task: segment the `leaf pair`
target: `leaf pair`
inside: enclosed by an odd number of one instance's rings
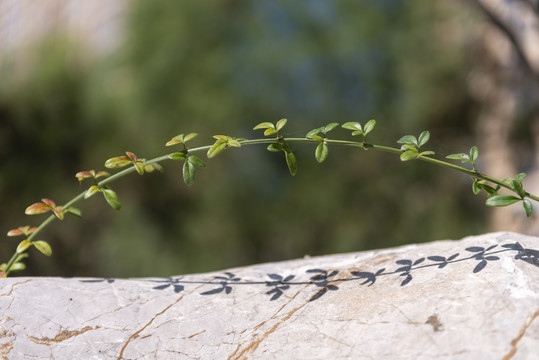
[[[432,151],[420,151],[421,147],[429,141],[430,137],[430,131],[423,131],[418,138],[412,135],[406,135],[400,138],[396,143],[402,144],[401,149],[403,151],[400,157],[401,161],[407,161],[411,160],[416,159],[421,156],[433,155],[436,154]]]
[[[140,175],[144,174],[145,168],[144,163],[145,159],[137,157],[134,153],[130,152],[126,152],[126,156],[121,156],[108,159],[105,163],[105,168],[120,168],[132,164],[136,170]],[[153,166],[152,169],[153,171]]]
[[[199,135],[196,133],[191,133],[186,135],[182,134],[176,136],[166,143],[166,146],[170,146],[178,144],[182,144],[185,146],[186,146],[186,142],[194,138]]]
[[[297,164],[295,156],[291,150],[290,146],[285,143],[277,142],[269,145],[267,148],[268,151],[275,152],[283,151],[285,155],[285,159],[289,170],[292,176],[295,176],[297,172]]]
[[[524,173],[520,173],[514,178],[507,178],[502,181],[508,184],[509,186],[519,197],[511,195],[493,195],[489,197],[486,201],[486,205],[496,207],[501,207],[506,206],[522,201],[522,205],[524,210],[527,217],[531,216],[533,212],[533,206],[531,202],[525,198],[529,195],[527,193],[523,188],[522,184],[523,178],[527,175]]]
[[[206,165],[201,159],[194,155],[189,155],[184,152],[179,152],[175,153],[171,153],[168,157],[173,160],[184,160],[183,168],[183,172],[182,170],[184,182],[189,186],[193,184],[195,179],[195,173],[196,167],[205,167]]]
[[[20,255],[26,251],[30,246],[34,246],[41,252],[47,256],[51,256],[52,252],[50,245],[46,242],[41,240],[31,241],[27,238],[30,234],[34,233],[37,228],[28,226],[18,227],[20,228],[10,230],[6,235],[11,237],[25,235],[26,239],[20,242],[17,248],[16,253]],[[23,270],[25,265],[21,263],[23,267],[19,269],[11,268],[10,270]]]
[[[363,141],[366,142],[366,138],[367,134],[371,132],[374,128],[377,122],[374,119],[370,120],[363,126],[358,122],[348,122],[342,125],[342,128],[350,130],[352,130],[352,136],[361,135],[363,136]]]
[[[287,121],[288,120],[283,118],[278,121],[275,125],[273,123],[269,122],[264,122],[259,124],[253,128],[253,130],[264,129],[265,129],[264,134],[264,136],[277,135],[278,137],[278,132],[286,125]]]
[[[329,124],[309,131],[306,135],[307,138],[315,140],[319,142],[315,150],[315,157],[318,162],[321,163],[327,158],[329,150],[328,148],[326,134],[339,125],[338,123],[331,123]],[[319,136],[320,132],[323,136]]]
[[[116,193],[113,190],[106,186],[93,185],[85,192],[84,198],[87,199],[92,196],[97,192],[101,192],[109,205],[113,208],[118,211],[121,209],[121,204]]]
[[[41,202],[33,204],[26,208],[25,213],[27,215],[33,215],[40,214],[52,211],[58,219],[63,220],[64,218],[64,213],[66,212],[78,217],[81,215],[80,210],[72,207],[69,207],[64,210],[61,206],[57,206],[54,201],[44,198]]]
[[[230,147],[242,147],[238,139],[229,136],[223,135],[216,135],[212,137],[218,140],[211,146],[207,153],[207,158],[212,158],[214,157],[226,149]]]
[[[462,164],[466,163],[470,163],[472,164],[472,168],[475,172],[475,164],[477,160],[479,155],[479,151],[477,147],[475,146],[474,146],[470,149],[469,154],[462,153],[452,154],[445,157],[449,159],[460,160]]]
[[[24,239],[26,240],[21,241],[18,246],[16,250],[17,253],[20,254],[24,253],[30,246],[33,246],[46,256],[51,256],[52,254],[52,250],[50,246],[47,242],[41,240],[33,241],[29,241],[28,239]]]

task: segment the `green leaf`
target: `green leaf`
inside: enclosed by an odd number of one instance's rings
[[[26,265],[24,263],[20,262],[17,262],[13,264],[10,270],[11,271],[21,271],[26,269]]]
[[[170,140],[164,145],[166,146],[171,146],[176,144],[183,143],[183,134],[179,134],[181,135],[176,136]]]
[[[282,129],[286,124],[287,123],[287,119],[283,118],[284,119],[280,119],[276,124],[276,130],[278,131]]]
[[[116,157],[108,159],[105,163],[105,167],[110,168],[117,168],[124,167],[128,165],[132,162],[127,156],[119,156],[121,157]]]
[[[397,143],[402,144],[406,144],[418,147],[418,143],[416,137],[412,135],[405,135],[398,140]]]
[[[474,181],[472,185],[472,190],[475,195],[478,195],[481,191],[481,186],[482,188],[481,184],[480,184],[476,181]]]
[[[424,156],[433,155],[436,153],[433,151],[426,151],[419,153],[418,157],[419,156]]]
[[[364,126],[364,131],[365,135],[366,135],[371,132],[374,128],[376,124],[376,122],[373,118],[372,120],[369,120]]]
[[[223,151],[227,148],[227,144],[226,142],[221,140],[217,140],[211,147],[208,151],[207,156],[209,157],[207,158],[212,158],[216,156],[218,154]]]
[[[26,239],[22,241],[21,241],[18,246],[16,250],[16,251],[18,254],[22,253],[32,245],[32,241],[31,243],[30,241]]]
[[[269,136],[275,134],[277,134],[278,131],[277,130],[272,128],[269,128],[264,131],[264,136]]]
[[[469,158],[471,159],[472,163],[476,163],[474,162],[478,159],[479,153],[478,147],[474,146],[470,149],[470,156]]]
[[[526,173],[521,173],[517,175],[516,174],[515,179],[520,181],[521,183],[522,181],[526,175]]]
[[[297,166],[296,159],[293,153],[291,151],[289,152],[285,152],[286,156],[286,160],[289,170],[293,177],[294,175],[295,177],[297,170]]]
[[[524,199],[523,202],[523,207],[525,211],[527,217],[529,217],[532,215],[533,211],[533,206],[531,202],[527,199]]]
[[[187,160],[189,162],[196,166],[201,167],[205,167],[206,165],[201,159],[194,155],[190,155]]]
[[[185,153],[181,152],[176,152],[168,155],[168,158],[172,160],[184,160],[188,157],[187,156]]]
[[[274,152],[278,152],[282,150],[282,145],[279,143],[271,143],[267,148],[268,151]]]
[[[96,193],[102,190],[96,185],[93,185],[87,190],[84,196],[84,199],[87,199],[92,196]]]
[[[189,186],[193,184],[194,183],[195,175],[195,166],[192,162],[186,161],[183,166],[183,178],[185,183]]]
[[[515,179],[511,181],[511,186],[520,197],[523,198],[526,196],[526,193],[523,188],[522,184],[522,180],[517,180]]]
[[[324,140],[323,138],[317,135],[311,135],[307,136],[308,138],[321,142],[325,141]]]
[[[342,128],[350,130],[358,130],[362,132],[363,132],[361,124],[358,122],[348,122],[344,124],[343,123]]]
[[[321,137],[316,135],[323,131],[323,127],[321,127],[319,128],[314,129],[310,131],[306,134],[307,139],[308,138],[312,138],[312,136],[314,136]]]
[[[418,142],[418,147],[422,147],[424,145],[429,141],[430,137],[430,132],[428,131],[424,131],[420,134]]]
[[[120,203],[116,193],[111,189],[104,185],[101,189],[102,192],[106,201],[108,202],[111,207],[118,211],[121,209],[121,203]]]
[[[402,153],[400,157],[401,161],[407,161],[415,159],[418,155],[417,151],[409,150],[407,150]]]
[[[144,173],[144,166],[142,162],[140,162],[136,161],[135,163],[134,161],[134,166],[136,170],[139,175],[143,175]]]
[[[264,129],[269,129],[267,128],[275,129],[275,125],[270,122],[264,122],[257,125],[253,128],[253,130]]]
[[[356,130],[358,131],[353,131],[352,134],[352,136],[360,135],[364,135],[364,132],[361,130]]]
[[[79,218],[83,217],[82,216],[82,214],[80,210],[76,208],[69,206],[65,211],[71,215],[75,216]]]
[[[40,240],[33,242],[33,245],[42,253],[47,256],[51,256],[52,254],[52,250],[50,246],[47,242]]]
[[[191,133],[186,135],[185,136],[183,140],[185,142],[186,142],[193,139],[197,136],[199,135],[196,133]]]
[[[487,206],[500,207],[507,206],[515,203],[521,200],[521,199],[511,195],[495,195],[490,197],[486,200],[486,204]]]
[[[323,143],[321,143],[316,147],[315,156],[316,160],[320,163],[321,163],[327,158],[328,154],[328,145]]]
[[[331,131],[340,124],[336,123],[331,123],[323,127],[322,131],[325,135],[326,134]]]
[[[144,167],[146,172],[150,173],[156,170],[162,173],[164,170],[162,166],[158,163],[153,163],[151,164],[145,165],[145,167]]]
[[[469,155],[468,155],[464,153],[458,153],[456,154],[452,154],[445,157],[449,159],[460,160],[466,160],[470,158]]]

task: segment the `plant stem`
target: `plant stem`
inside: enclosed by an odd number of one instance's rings
[[[455,170],[469,175],[475,179],[485,180],[515,192],[510,186],[502,181],[481,173],[451,163],[426,156],[418,155],[416,159],[440,166]],[[331,139],[324,139],[325,143],[360,148],[364,150],[373,150],[391,153],[400,155],[403,151],[397,148],[363,142]],[[267,138],[248,140],[240,140],[239,144],[244,145],[269,144],[277,142],[292,143],[303,143],[318,144],[319,140],[307,138],[290,138],[279,137],[275,138]],[[136,170],[134,166],[131,166],[116,173],[97,183],[97,186],[101,187],[123,177]],[[30,241],[47,226],[58,217],[51,215],[42,222],[33,233],[28,236],[27,240]],[[15,252],[8,262],[4,271],[8,275],[14,265],[22,254]],[[86,190],[73,198],[61,207],[65,210],[85,197]],[[149,160],[144,163],[144,166],[169,160],[169,153]],[[212,145],[208,145],[185,150],[189,153],[205,151],[210,149]],[[539,202],[539,196],[534,195],[526,192],[524,196]]]

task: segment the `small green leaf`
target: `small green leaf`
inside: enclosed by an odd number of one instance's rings
[[[120,203],[116,193],[111,189],[104,185],[101,189],[105,199],[109,204],[113,208],[118,211],[121,209],[121,203]]]
[[[320,143],[316,148],[315,155],[316,160],[320,163],[321,163],[327,158],[328,154],[328,145],[324,143]]]
[[[267,148],[268,151],[274,152],[278,152],[282,150],[282,145],[279,143],[271,143]]]
[[[156,170],[160,172],[164,172],[164,170],[162,166],[158,163],[153,163],[144,166],[145,171],[149,173],[154,172],[152,171]]]
[[[105,163],[105,167],[110,168],[117,168],[124,167],[130,164],[131,160],[126,156],[119,156],[121,157],[116,157],[108,159]]]
[[[83,217],[82,216],[82,214],[80,210],[76,208],[69,206],[65,211],[71,215],[75,216],[79,218]]]
[[[197,136],[199,135],[196,133],[191,133],[186,135],[185,134],[184,141],[185,142],[186,142],[193,139]]]
[[[227,148],[227,144],[226,142],[221,140],[217,140],[211,147],[208,151],[207,153],[207,157],[209,158],[213,158],[214,157],[218,154],[223,151]]]
[[[477,160],[479,155],[479,151],[477,147],[475,146],[473,146],[470,150],[470,158],[473,164]]]
[[[364,132],[361,130],[356,130],[358,131],[353,131],[352,134],[352,136],[363,135],[364,135]]]
[[[307,139],[308,138],[312,138],[312,136],[316,135],[321,132],[323,131],[323,127],[321,127],[319,128],[314,129],[310,131],[306,134]]]
[[[363,132],[363,130],[360,123],[358,122],[348,122],[344,124],[343,123],[342,128],[350,130],[358,130],[362,132]]]
[[[405,135],[398,140],[397,143],[402,144],[406,144],[418,147],[418,142],[415,136],[411,135]]]
[[[500,207],[507,206],[515,203],[521,200],[521,199],[511,195],[495,195],[490,197],[486,200],[486,204],[487,206]]]
[[[517,180],[515,179],[511,181],[511,185],[510,185],[521,198],[524,198],[526,195],[526,193],[523,188],[522,184],[522,180]]]
[[[527,217],[529,217],[532,215],[533,211],[533,206],[531,202],[527,199],[524,199],[523,202],[523,207],[525,211]]]
[[[340,124],[336,123],[331,123],[323,127],[322,131],[325,135],[326,134],[331,131]]]
[[[269,136],[277,133],[278,132],[277,130],[272,128],[269,128],[264,131],[264,136]]]
[[[418,156],[424,156],[433,155],[436,153],[433,151],[423,151],[425,152],[421,152]]]
[[[227,142],[227,145],[233,147],[241,147],[241,145],[239,141],[237,139],[229,138]]]
[[[520,181],[521,183],[522,181],[526,175],[526,173],[521,173],[517,175],[516,174],[515,179]]]
[[[168,158],[172,160],[185,160],[187,157],[185,153],[181,152],[176,152],[168,155]]]
[[[372,120],[369,120],[364,126],[364,134],[366,135],[371,132],[374,128],[376,124],[376,122],[373,118]]]
[[[50,246],[47,242],[40,240],[33,242],[33,245],[42,253],[47,256],[51,256],[52,254],[52,250]]]
[[[321,142],[325,141],[324,140],[323,138],[317,135],[311,135],[307,136],[308,138]]]
[[[428,131],[423,131],[420,135],[418,141],[418,147],[422,147],[424,145],[429,141],[430,137],[430,132]]]
[[[185,183],[189,186],[193,184],[194,183],[195,175],[195,166],[192,162],[186,161],[183,166],[183,178]]]
[[[407,150],[403,152],[400,157],[401,161],[408,161],[416,158],[418,155],[417,151],[409,150]]]
[[[188,157],[187,161],[198,167],[205,167],[206,165],[201,159],[194,155],[192,155]]]
[[[445,157],[449,159],[460,160],[466,160],[470,158],[469,155],[468,155],[464,153],[458,153],[456,154],[452,154]]]
[[[96,193],[102,190],[96,185],[93,185],[87,190],[84,196],[84,199],[87,199],[92,196]]]
[[[481,184],[480,184],[476,181],[474,181],[472,185],[472,190],[475,195],[478,195],[481,191]]]
[[[144,166],[142,162],[140,162],[136,161],[135,163],[134,161],[134,166],[136,170],[139,175],[143,175],[144,173]]]
[[[20,262],[17,262],[13,264],[10,270],[11,271],[21,271],[26,269],[26,265],[24,263]]]
[[[30,241],[26,239],[22,241],[21,241],[18,246],[16,250],[17,253],[20,254],[22,253],[32,245],[32,241],[31,243]]]
[[[286,124],[287,123],[287,119],[283,118],[284,119],[280,119],[276,124],[276,130],[278,131],[282,129]]]
[[[286,156],[286,160],[289,170],[293,177],[294,175],[295,177],[297,170],[297,166],[296,159],[293,153],[291,151],[289,152],[285,152]]]
[[[257,125],[253,128],[253,130],[264,129],[269,129],[267,128],[275,129],[275,125],[270,122],[264,122]]]

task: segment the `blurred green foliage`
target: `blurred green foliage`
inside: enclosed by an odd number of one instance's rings
[[[464,81],[469,60],[466,38],[458,35],[474,22],[467,9],[443,2],[397,1],[358,2],[349,0],[296,2],[278,1],[178,1],[158,0],[132,2],[125,41],[120,50],[105,57],[96,57],[70,39],[53,38],[37,46],[21,74],[18,63],[5,63],[1,71],[0,98],[0,222],[2,231],[38,221],[23,214],[25,207],[45,196],[61,204],[82,190],[74,176],[78,170],[102,170],[105,159],[131,151],[147,159],[166,153],[165,142],[179,133],[199,132],[192,146],[212,144],[212,135],[221,134],[251,138],[261,136],[250,129],[260,122],[289,118],[286,135],[304,136],[309,130],[331,122],[378,120],[377,129],[368,137],[373,142],[392,145],[404,134],[430,130],[436,153],[442,156],[470,147],[470,105]],[[281,156],[265,152],[265,146],[231,150],[207,162],[208,167],[197,170],[197,182],[189,188],[183,184],[180,166],[176,162],[165,163],[165,174],[133,175],[112,185],[124,205],[117,215],[99,196],[77,205],[82,209],[83,220],[69,218],[48,228],[41,236],[53,246],[53,257],[31,256],[25,275],[110,276],[166,276],[313,255],[364,250],[444,238],[457,238],[484,230],[483,201],[471,196],[471,184],[466,177],[416,162],[402,163],[391,155],[331,147],[328,159],[321,165],[314,160],[314,147],[295,145],[299,174],[292,178]],[[17,241],[5,238],[0,249],[2,260],[11,256]]]

